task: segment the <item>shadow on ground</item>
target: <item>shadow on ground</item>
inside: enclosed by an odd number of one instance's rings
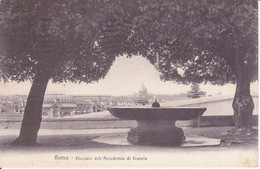
[[[194,150],[206,150],[206,151],[210,149],[219,150],[236,148],[237,149],[257,149],[258,143],[257,129],[254,135],[243,136],[235,135],[226,132],[232,128],[230,127],[203,127],[201,128],[188,128],[184,129],[185,135],[200,136],[206,137],[210,138],[221,139],[222,141],[221,145],[217,146],[197,147],[192,147],[187,148],[183,147],[155,146],[147,146],[125,145],[114,145],[93,141],[97,138],[106,135],[110,137],[126,136],[128,132],[121,132],[109,133],[105,134],[97,133],[86,134],[77,132],[76,134],[48,135],[39,135],[38,140],[38,144],[33,147],[11,146],[10,143],[18,136],[14,135],[7,135],[1,136],[0,143],[0,149],[7,152],[12,151],[14,152],[22,150],[27,151],[51,151],[80,150],[87,149],[85,150],[98,149],[102,150],[111,149],[147,149],[183,149],[185,152],[185,149]]]

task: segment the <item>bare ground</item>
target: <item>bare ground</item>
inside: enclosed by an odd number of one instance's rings
[[[0,167],[30,167],[68,167],[71,163],[75,167],[86,167],[90,166],[95,167],[112,167],[126,165],[126,166],[137,167],[147,166],[152,167],[203,167],[237,167],[244,166],[249,167],[258,165],[258,140],[257,133],[249,136],[235,136],[226,132],[232,128],[230,127],[204,127],[202,128],[188,128],[184,129],[185,135],[194,135],[222,139],[222,144],[219,146],[197,147],[188,148],[178,147],[150,146],[122,145],[112,145],[93,141],[92,139],[106,135],[111,136],[126,135],[129,129],[103,129],[81,130],[42,130],[39,132],[38,145],[34,147],[20,147],[8,145],[10,142],[16,138],[19,131],[18,129],[1,129],[0,144],[0,149],[1,153],[0,158]],[[94,160],[88,161],[76,161],[71,159],[70,161],[63,161],[55,160],[55,155],[58,155],[74,158],[77,156],[88,156],[92,157],[101,156],[121,156],[126,157],[131,156],[144,157],[148,160],[142,160],[135,163],[118,161],[103,161],[101,163]],[[15,157],[16,160],[11,163],[7,162],[9,159]],[[21,161],[19,161],[20,157],[25,158]],[[40,161],[34,161],[39,158]],[[34,159],[32,163],[31,159]]]

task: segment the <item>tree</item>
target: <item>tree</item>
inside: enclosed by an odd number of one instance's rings
[[[0,77],[5,81],[24,81],[29,80],[33,82],[28,96],[19,137],[12,143],[19,145],[32,145],[36,144],[38,131],[40,127],[42,116],[41,112],[44,96],[48,82],[51,80],[54,82],[64,82],[68,81],[89,83],[93,81],[97,81],[105,76],[117,55],[121,54],[121,40],[128,37],[119,35],[122,31],[127,32],[127,27],[121,30],[122,25],[123,11],[118,5],[120,1],[116,3],[112,3],[108,1],[91,1],[77,0],[73,1],[45,0],[40,1],[32,0],[2,0],[0,6],[0,65],[1,63]],[[110,46],[112,45],[104,41],[110,38],[115,40],[118,36],[121,38],[116,46],[118,49]]]
[[[152,64],[155,64],[158,57],[160,62],[158,68],[161,73],[162,80],[173,80],[183,83],[197,82],[195,83],[208,82],[220,85],[227,83],[236,83],[236,91],[233,103],[234,115],[234,120],[236,128],[240,128],[251,129],[250,119],[254,108],[253,100],[250,94],[250,83],[257,79],[257,0],[234,0],[230,1],[220,0],[205,1],[207,0],[185,1],[180,0],[170,1],[165,1],[141,1],[139,8],[141,12],[135,21],[136,28],[134,29],[132,39],[133,49],[149,59]]]
[[[192,90],[188,91],[188,96],[187,94],[188,97],[193,99],[196,98],[200,98],[201,96],[205,96],[205,92],[201,91],[200,90],[199,84],[195,83],[192,83],[191,89]]]

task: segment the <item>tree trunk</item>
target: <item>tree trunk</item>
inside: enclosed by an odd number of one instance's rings
[[[237,80],[235,96],[232,104],[234,111],[234,118],[235,128],[238,129],[244,128],[247,129],[252,128],[252,122],[251,124],[254,105],[253,100],[250,94],[250,85],[252,76],[251,73],[250,69],[250,65],[247,64],[247,61],[242,60],[241,58],[237,57],[236,60],[236,68]]]
[[[250,94],[249,87],[250,89],[250,82],[246,82],[240,81],[241,82],[237,82],[236,92],[235,97],[233,101],[234,117],[235,128],[249,128],[252,126],[251,121],[252,116],[253,112],[254,106],[253,100]],[[245,84],[246,83],[248,84]]]
[[[36,75],[32,85],[27,101],[25,109],[19,137],[11,143],[14,145],[29,145],[27,146],[35,145],[37,142],[37,137],[41,122],[42,118],[42,109],[43,101],[48,81],[49,81],[49,76],[45,74],[47,73],[41,72],[37,74]]]

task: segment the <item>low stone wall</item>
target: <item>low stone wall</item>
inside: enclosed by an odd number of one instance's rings
[[[73,129],[77,130],[86,129],[97,129],[116,128],[130,128],[136,126],[136,121],[120,120],[49,120],[47,121],[42,121],[41,125],[41,129]],[[0,129],[19,129],[21,126],[21,121],[0,121]]]
[[[78,130],[85,129],[97,129],[118,128],[131,128],[136,126],[137,122],[132,120],[106,119],[102,119],[98,120],[98,119],[93,120],[85,119],[77,119],[73,120],[69,119],[54,119],[50,120],[43,120],[41,124],[41,129],[74,129]],[[199,119],[198,119],[187,121],[178,121],[176,122],[176,126],[181,127],[200,127],[221,126],[234,126],[233,117],[234,116],[203,116]],[[8,128],[9,129],[19,129],[21,126],[21,120],[7,121],[0,120],[0,129]],[[252,122],[253,126],[258,126],[258,115],[253,115]]]
[[[208,109],[204,112],[203,116],[232,116],[234,113],[234,111],[232,107],[233,97],[234,96],[226,96],[218,95],[220,96],[204,97],[203,97],[195,99],[191,99],[176,101],[175,102],[161,103],[161,107],[205,107]],[[254,104],[253,116],[254,115],[258,115],[258,96],[252,96]]]
[[[234,126],[233,116],[225,115],[227,116],[203,116],[198,119],[193,120],[193,126],[200,127],[217,126]],[[253,126],[258,126],[258,115],[254,115],[252,116],[252,120],[251,122]]]

